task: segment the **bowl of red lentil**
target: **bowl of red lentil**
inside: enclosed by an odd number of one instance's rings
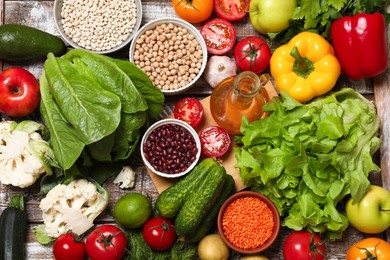
[[[65,41],[74,48],[79,48],[102,54],[112,53],[118,51],[128,45],[133,38],[140,27],[142,20],[142,5],[141,0],[120,0],[116,1],[106,0],[99,1],[91,0],[55,0],[54,5],[54,18],[57,29]]]
[[[179,18],[162,18],[151,21],[140,28],[130,45],[129,55],[129,59],[146,73],[156,87],[162,90],[165,95],[174,95],[182,93],[190,88],[202,75],[207,63],[207,48],[205,42],[198,29],[191,24]]]
[[[195,130],[188,124],[181,120],[168,118],[158,121],[148,128],[141,141],[141,156],[144,163],[149,170],[155,174],[167,178],[175,178],[183,176],[192,170],[199,160],[201,152],[201,146],[199,138]]]
[[[269,198],[260,193],[252,191],[242,191],[234,194],[225,201],[220,210],[218,216],[218,230],[222,238],[231,249],[242,254],[255,254],[263,251],[270,247],[277,238],[280,228],[280,217],[276,207]]]

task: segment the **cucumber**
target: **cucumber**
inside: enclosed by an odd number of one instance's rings
[[[234,180],[232,176],[226,173],[225,179],[225,183],[221,193],[214,205],[209,211],[206,215],[202,221],[201,225],[197,229],[197,231],[185,237],[188,242],[195,243],[199,242],[211,229],[215,225],[219,211],[226,199],[230,196],[235,192],[235,184]]]
[[[176,231],[179,235],[186,236],[196,231],[202,220],[209,210],[214,204],[220,193],[224,185],[226,173],[225,167],[218,165],[218,167],[214,167],[209,171],[207,175],[196,190],[195,190],[184,204],[182,209],[180,211],[175,220],[175,227]]]
[[[48,53],[52,52],[55,56],[59,56],[65,53],[67,49],[63,40],[56,36],[40,30],[38,29],[23,25],[13,24],[0,25],[0,60],[11,61],[34,60],[46,59]]]
[[[177,216],[180,210],[183,206],[189,194],[191,194],[199,185],[202,180],[203,180],[210,170],[219,165],[215,160],[210,158],[206,158],[195,166],[194,169],[183,178],[162,192],[158,197],[155,204],[155,207],[159,215],[171,219]]]
[[[27,218],[26,213],[24,210],[24,206],[23,195],[18,194],[12,196],[9,206],[2,212],[0,219],[0,260],[21,260],[25,259],[24,246],[26,232]]]

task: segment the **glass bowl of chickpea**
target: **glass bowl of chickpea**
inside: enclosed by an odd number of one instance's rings
[[[142,20],[142,5],[141,0],[96,1],[92,0],[55,0],[54,5],[54,18],[57,29],[64,40],[73,48],[79,48],[101,54],[113,53],[118,51],[128,45],[133,38],[140,27]]]
[[[166,95],[173,95],[182,93],[189,89],[202,75],[207,63],[207,48],[205,42],[198,29],[191,24],[179,18],[162,18],[151,21],[143,26],[134,37],[130,45],[129,60],[139,67],[146,73],[153,83],[155,87],[159,88]]]

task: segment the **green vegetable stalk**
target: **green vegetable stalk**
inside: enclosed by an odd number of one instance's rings
[[[373,162],[372,155],[380,148],[380,140],[378,134],[380,122],[373,105],[355,90],[346,88],[332,94],[319,98],[307,104],[300,104],[283,92],[280,97],[265,105],[264,110],[270,113],[270,117],[250,123],[244,117],[241,130],[243,136],[236,136],[236,141],[242,144],[235,152],[240,175],[245,184],[269,197],[276,205],[283,219],[283,225],[295,230],[299,230],[305,228],[311,231],[322,233],[326,232],[330,240],[339,239],[348,225],[348,219],[338,210],[339,202],[349,194],[356,203],[362,198],[370,186],[368,176],[371,171],[380,171],[379,167]]]

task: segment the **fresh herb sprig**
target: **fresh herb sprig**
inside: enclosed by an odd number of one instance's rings
[[[297,0],[297,6],[290,21],[290,27],[282,32],[278,33],[269,34],[270,38],[282,44],[286,43],[294,36],[303,31],[309,31],[317,33],[321,35],[328,40],[331,41],[330,36],[330,27],[333,21],[344,16],[350,16],[359,13],[370,13],[381,12],[384,16],[387,24],[390,20],[390,15],[387,9],[389,2],[388,0],[331,0],[327,1],[309,0]]]

